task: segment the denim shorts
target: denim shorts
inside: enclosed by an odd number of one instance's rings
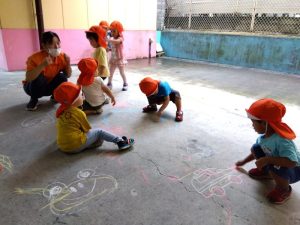
[[[300,166],[298,166],[291,168],[275,166],[270,164],[268,165],[267,165],[262,169],[266,172],[270,172],[271,171],[280,177],[284,179],[289,181],[290,184],[295,183],[300,180]],[[259,144],[254,144],[251,150],[254,155],[255,155],[256,159],[258,159],[262,157],[265,157],[266,155],[263,151]]]

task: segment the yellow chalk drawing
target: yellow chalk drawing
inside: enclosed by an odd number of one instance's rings
[[[79,209],[79,207],[87,204],[91,200],[95,198],[99,198],[105,194],[109,194],[114,192],[118,188],[118,184],[116,179],[110,175],[100,174],[96,174],[95,170],[89,169],[84,169],[86,170],[79,171],[77,175],[78,179],[72,182],[68,185],[61,182],[55,182],[49,185],[45,188],[30,188],[24,189],[18,188],[14,191],[19,194],[36,194],[43,195],[50,202],[43,207],[39,210],[42,210],[49,207],[52,213],[56,215],[62,215],[74,212]]]
[[[9,157],[4,155],[0,154],[0,171],[4,170],[3,169],[3,168],[7,170],[11,173],[12,173],[13,166],[12,162],[11,162]]]

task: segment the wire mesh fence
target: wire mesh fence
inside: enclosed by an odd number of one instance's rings
[[[160,15],[163,19],[159,29],[172,29],[195,30],[215,31],[234,32],[251,32],[262,33],[300,35],[300,0],[160,0],[161,11]]]

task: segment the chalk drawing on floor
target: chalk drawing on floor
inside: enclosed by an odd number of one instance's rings
[[[5,169],[11,173],[12,173],[13,167],[13,165],[9,157],[4,155],[0,154],[0,172],[3,172],[4,170]]]
[[[27,118],[21,123],[21,127],[26,128],[35,126],[39,124],[51,124],[55,122],[54,113],[50,113],[49,111],[49,113],[37,116],[32,116],[28,118]]]
[[[60,215],[71,214],[80,211],[80,207],[86,207],[89,202],[93,199],[99,198],[114,192],[118,188],[118,184],[117,180],[113,177],[109,175],[101,174],[96,174],[96,171],[92,169],[86,169],[78,172],[76,180],[67,185],[62,182],[55,182],[49,185],[45,188],[28,188],[24,189],[18,188],[16,189],[16,193],[21,194],[38,194],[42,195],[47,199],[48,203],[39,210],[42,210],[48,207],[54,215]]]
[[[294,213],[292,214],[291,214],[289,218],[289,222],[288,225],[300,225],[300,213]]]
[[[232,210],[230,200],[227,198],[225,190],[226,187],[231,184],[241,184],[242,180],[241,175],[235,175],[237,169],[233,168],[222,169],[212,168],[207,168],[205,169],[199,169],[189,173],[185,175],[180,178],[175,179],[173,178],[172,180],[182,181],[189,178],[192,186],[195,190],[199,194],[208,199],[214,197],[218,197],[222,201],[224,206],[223,209],[226,216],[226,221],[227,219],[226,225],[232,225]]]
[[[242,182],[241,175],[236,175],[233,173],[237,171],[233,168],[221,169],[213,168],[208,168],[204,169],[199,169],[185,175],[180,178],[175,179],[181,181],[186,178],[191,177],[191,184],[195,190],[205,198],[209,198],[213,196],[218,196],[222,197],[226,195],[225,191],[225,187],[231,184],[241,184]]]
[[[131,189],[131,191],[130,192],[133,197],[137,196],[138,194],[136,190],[135,189]]]
[[[214,155],[214,150],[209,146],[201,142],[200,142],[196,139],[188,139],[186,145],[178,147],[183,150],[184,150],[185,154],[181,154],[184,160],[186,161],[190,161],[194,158],[199,159],[206,158],[210,157]]]

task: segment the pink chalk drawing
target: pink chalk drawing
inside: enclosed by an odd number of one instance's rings
[[[130,105],[126,102],[122,101],[124,102],[120,101],[122,102],[117,102],[115,106],[117,108],[128,108]]]
[[[237,171],[233,168],[222,169],[210,168],[204,169],[199,169],[189,173],[179,178],[175,176],[168,176],[169,179],[173,181],[180,181],[188,177],[192,176],[191,180],[191,184],[196,191],[204,197],[207,198],[214,196],[224,197],[226,195],[225,191],[225,187],[231,184],[241,184],[242,182],[241,175],[235,175],[234,172]]]
[[[200,169],[194,172],[192,178],[191,183],[195,190],[205,198],[209,198],[215,195],[223,197],[226,193],[224,188],[232,183],[239,184],[243,183],[242,182],[240,175],[236,175],[232,174],[235,170],[231,169],[233,168],[223,169],[208,168],[206,169]]]
[[[114,126],[110,125],[108,126],[104,126],[100,127],[104,130],[106,130],[112,132],[113,134],[121,136],[123,133],[124,135],[124,131],[122,127]]]

